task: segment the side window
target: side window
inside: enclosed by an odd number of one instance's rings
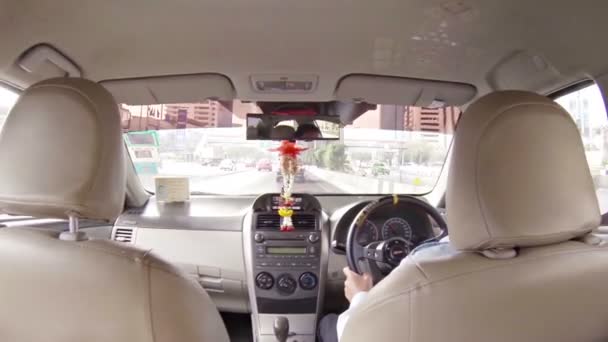
[[[608,212],[608,119],[601,92],[598,87],[594,84],[567,94],[556,99],[556,102],[566,109],[572,116],[578,127],[584,145],[586,156],[594,182],[600,207],[602,213]]]
[[[14,92],[0,86],[0,133],[1,131],[7,116],[10,110],[18,98],[18,94]],[[4,214],[0,214],[0,224],[2,220],[10,217],[10,215]]]
[[[3,126],[7,116],[10,110],[15,103],[18,97],[18,94],[12,91],[7,89],[0,86],[0,131]]]

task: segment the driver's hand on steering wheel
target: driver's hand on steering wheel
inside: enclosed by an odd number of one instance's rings
[[[371,275],[367,273],[360,275],[352,271],[348,266],[343,269],[343,273],[345,274],[346,278],[344,285],[344,289],[345,295],[349,302],[351,302],[353,297],[357,294],[361,292],[365,292],[369,291],[373,287],[373,283]]]

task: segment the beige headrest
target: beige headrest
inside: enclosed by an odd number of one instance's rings
[[[124,149],[122,140],[119,109],[111,94],[98,84],[84,79],[70,78],[56,78],[40,82],[25,90],[9,114],[0,136],[0,212],[35,216],[64,218],[73,213],[80,217],[111,220],[117,217],[122,210],[125,196],[126,176]]]
[[[584,234],[597,227],[600,221],[598,204],[580,135],[572,118],[562,107],[546,97],[524,91],[502,91],[487,95],[474,102],[463,115],[458,125],[453,144],[453,150],[446,194],[448,223],[450,231],[450,241],[456,248],[466,250],[479,250],[493,248],[542,245],[568,240]]]

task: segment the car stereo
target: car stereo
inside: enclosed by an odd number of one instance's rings
[[[277,313],[277,310],[285,310],[284,300],[289,299],[298,300],[300,311],[313,314],[316,310],[317,289],[319,282],[319,276],[321,252],[321,233],[317,225],[318,216],[314,213],[300,212],[293,216],[295,231],[282,232],[278,229],[280,217],[273,212],[259,212],[253,214],[252,245],[252,258],[254,269],[254,282],[256,289],[257,305],[260,313]]]
[[[293,340],[305,342],[315,342],[316,323],[322,308],[324,285],[327,269],[329,243],[326,218],[317,199],[313,196],[306,194],[294,194],[293,231],[280,231],[280,217],[277,212],[281,200],[278,194],[263,194],[254,201],[251,211],[245,219],[243,228],[248,278],[248,289],[252,311],[253,330],[257,341],[274,341],[273,325],[278,317],[288,318]]]

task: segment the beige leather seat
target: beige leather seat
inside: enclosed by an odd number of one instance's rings
[[[113,342],[186,342],[228,341],[226,330],[216,308],[202,288],[184,277],[178,270],[148,251],[104,240],[74,241],[76,234],[63,234],[62,239],[56,233],[24,228],[0,229],[0,341],[25,342],[39,341],[50,342],[86,341]],[[9,115],[0,138],[0,212],[46,217],[94,218],[111,221],[122,212],[125,193],[125,160],[118,108],[111,95],[101,85],[82,79],[61,78],[48,80],[34,85],[25,91]]]
[[[471,105],[462,117],[456,132],[447,192],[447,208],[450,242],[423,248],[407,257],[395,271],[373,288],[366,302],[354,312],[344,331],[342,342],[365,341],[494,341],[604,341],[608,339],[608,249],[601,239],[589,234],[601,222],[598,205],[579,133],[573,121],[563,109],[548,98],[522,91],[505,91],[487,95]]]

